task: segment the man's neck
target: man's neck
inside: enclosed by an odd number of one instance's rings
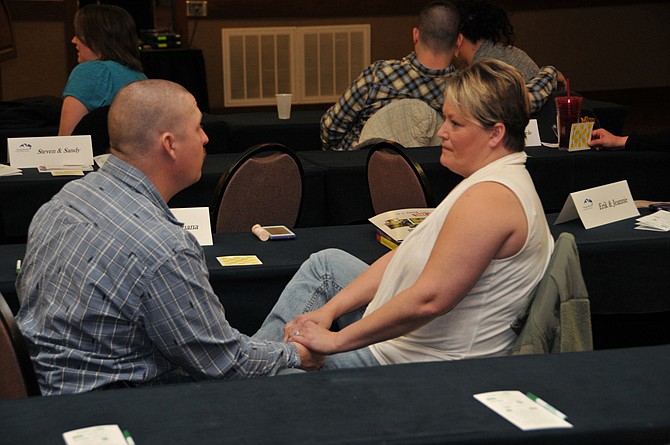
[[[442,70],[447,68],[452,64],[453,53],[436,53],[427,49],[418,47],[415,50],[417,60],[425,67],[432,70]]]

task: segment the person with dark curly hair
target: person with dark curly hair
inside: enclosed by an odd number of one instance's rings
[[[455,60],[455,64],[460,67],[466,67],[481,59],[489,58],[503,61],[516,68],[521,72],[523,78],[528,81],[537,75],[539,67],[526,52],[514,46],[514,32],[513,27],[505,10],[500,7],[485,0],[462,0],[457,5],[461,18],[460,32],[463,36],[462,42],[458,49]]]

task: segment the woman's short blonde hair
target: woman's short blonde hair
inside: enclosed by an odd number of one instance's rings
[[[455,108],[469,120],[484,128],[491,128],[497,123],[502,123],[506,129],[503,145],[511,151],[523,151],[525,144],[525,129],[528,123],[530,107],[524,80],[518,70],[503,62],[491,59],[483,59],[469,67],[452,75],[447,79],[444,93],[445,101]]]

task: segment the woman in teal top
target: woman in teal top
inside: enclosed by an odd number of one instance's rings
[[[70,135],[83,116],[98,108],[110,105],[118,90],[129,83],[145,79],[139,58],[138,45],[139,41],[133,19],[124,9],[110,5],[90,5],[77,10],[74,19],[75,35],[72,40],[78,52],[78,64],[72,71],[64,90],[64,96],[59,129],[59,135]]]

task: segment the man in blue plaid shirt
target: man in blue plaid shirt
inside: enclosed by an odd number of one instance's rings
[[[444,1],[434,1],[423,8],[420,14],[418,27],[413,29],[414,52],[400,60],[380,60],[367,67],[341,97],[324,115],[321,120],[321,141],[323,150],[350,150],[354,149],[364,125],[373,114],[393,100],[407,98],[415,98],[424,101],[440,114],[443,104],[443,93],[444,78],[456,70],[451,64],[460,39],[459,28],[460,19],[457,8],[451,3]],[[540,69],[536,77],[526,84],[531,105],[531,113],[539,110],[556,86],[558,71],[553,66],[547,66]]]
[[[36,213],[31,224],[23,266],[16,282],[21,306],[16,318],[29,350],[43,395],[69,394],[93,390],[151,385],[192,380],[245,378],[275,374],[286,368],[316,368],[320,360],[298,343],[269,341],[244,335],[228,324],[223,307],[211,286],[202,248],[166,206],[172,196],[200,179],[208,138],[200,126],[202,116],[192,95],[185,88],[166,80],[145,80],[129,84],[116,95],[108,116],[111,155],[100,169],[68,184]]]

